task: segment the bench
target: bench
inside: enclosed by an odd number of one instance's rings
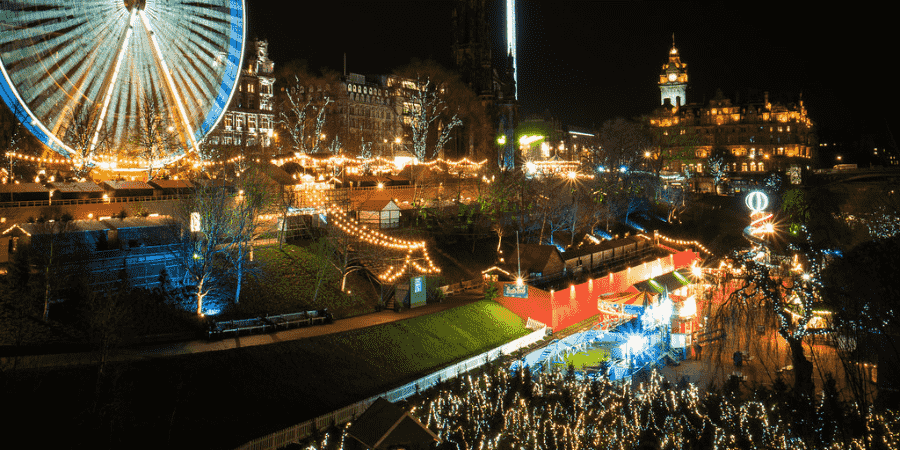
[[[223,337],[227,334],[231,334],[238,335],[242,332],[251,333],[263,333],[282,328],[288,328],[292,326],[319,324],[323,324],[329,322],[332,318],[327,309],[277,315],[245,319],[218,322],[213,320],[208,331],[208,338],[218,338]]]

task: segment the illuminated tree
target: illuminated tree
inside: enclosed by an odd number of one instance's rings
[[[325,126],[327,114],[327,108],[333,101],[327,92],[323,92],[320,85],[318,91],[315,91],[315,86],[311,81],[294,74],[292,85],[284,91],[284,100],[279,114],[279,123],[291,139],[293,151],[301,153],[318,153],[321,149],[322,131]],[[334,136],[335,141],[338,136]]]
[[[236,282],[234,302],[239,304],[243,278],[247,270],[248,260],[252,260],[252,241],[265,231],[260,223],[260,215],[272,202],[273,193],[263,184],[261,175],[255,166],[241,173],[237,179],[235,187],[238,191],[226,213],[230,216],[231,222],[229,227],[225,230],[229,236],[227,244],[229,248],[224,254],[231,266],[236,278]]]
[[[177,211],[176,223],[171,226],[177,240],[176,255],[185,272],[186,284],[193,287],[197,315],[203,315],[203,300],[222,280],[224,272],[221,260],[231,248],[234,217],[231,213],[231,203],[233,199],[226,186],[213,181],[209,185],[196,187],[192,195],[184,199]]]
[[[136,126],[132,131],[132,143],[136,148],[138,157],[145,160],[147,164],[147,180],[153,180],[164,167],[163,159],[172,154],[180,146],[175,127],[171,125],[169,118],[165,116],[165,111],[161,106],[159,98],[153,94],[142,99]]]
[[[444,145],[434,145],[436,152],[444,151],[450,159],[467,155],[471,158],[483,159],[492,157],[495,150],[495,132],[488,117],[489,112],[469,85],[462,81],[459,74],[432,60],[423,60],[413,59],[409,64],[396,70],[394,74],[404,80],[428,80],[435,89],[436,97],[447,106],[439,120],[445,124],[451,122],[451,116],[457,116],[460,123],[448,131],[450,137]],[[432,146],[437,140],[433,134],[428,140],[428,146]],[[410,102],[411,106],[416,102]],[[389,135],[384,137],[390,139]]]
[[[735,265],[741,269],[741,284],[720,306],[711,323],[712,327],[721,327],[728,323],[736,323],[749,331],[759,326],[773,325],[779,336],[788,344],[793,362],[795,389],[801,395],[811,399],[814,391],[812,364],[806,356],[803,341],[813,336],[827,334],[832,330],[817,317],[815,313],[823,308],[821,295],[822,286],[820,277],[826,262],[826,255],[822,252],[811,251],[806,253],[803,261],[794,262],[790,259],[771,254],[767,249],[758,246],[739,252],[734,257]]]
[[[415,83],[415,88],[409,90],[410,115],[409,127],[411,135],[413,152],[419,161],[426,161],[437,157],[451,137],[451,131],[456,127],[463,124],[456,113],[451,114],[446,103],[439,95],[438,91],[445,88],[435,85],[428,79],[424,81],[418,79]],[[430,136],[435,136],[435,140],[431,141]]]

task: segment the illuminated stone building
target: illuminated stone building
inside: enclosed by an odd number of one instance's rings
[[[378,75],[365,76],[351,72],[348,76],[343,77],[335,95],[335,106],[331,111],[341,117],[347,140],[344,144],[352,150],[358,150],[365,141],[371,143],[372,155],[392,156],[403,141],[403,120],[404,104],[408,110],[407,97],[402,86],[403,81],[396,76]],[[396,141],[400,137],[400,144]]]
[[[207,137],[207,144],[225,148],[234,147],[262,148],[271,146],[275,137],[274,96],[274,62],[268,58],[268,41],[259,40],[255,42],[256,58],[247,63],[238,82],[238,87],[226,112],[216,130]]]
[[[663,65],[658,84],[661,92],[661,106],[650,115],[649,122],[660,143],[660,152],[667,154],[663,171],[678,172],[690,172],[701,176],[708,172],[708,158],[714,154],[721,155],[730,177],[750,177],[771,171],[792,172],[810,169],[815,162],[817,143],[814,124],[810,119],[801,94],[796,101],[774,101],[766,91],[761,95],[750,93],[738,102],[724,96],[720,90],[705,104],[689,103],[686,95],[688,86],[687,65],[681,62],[678,50],[673,46],[669,52],[669,62]],[[670,155],[679,155],[678,160]]]

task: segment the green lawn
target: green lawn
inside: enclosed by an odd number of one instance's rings
[[[598,348],[590,348],[578,351],[571,354],[564,358],[563,360],[567,368],[570,364],[577,369],[584,367],[598,366],[603,362],[609,360],[609,350]]]
[[[446,365],[480,353],[528,333],[522,320],[497,303],[482,301],[438,313],[343,333],[261,346],[109,365],[104,383],[98,384],[96,367],[77,367],[10,374],[0,393],[6,403],[18,411],[7,427],[24,435],[38,427],[55,430],[45,445],[58,438],[63,447],[100,440],[127,446],[135,443],[132,436],[142,436],[139,447],[172,448],[232,448],[252,439],[329,412],[419,378]],[[99,409],[111,413],[98,419],[85,409],[95,403],[94,386],[102,386]]]
[[[291,313],[306,310],[327,308],[338,318],[356,315],[373,311],[375,302],[371,287],[361,282],[361,277],[352,273],[348,278],[348,288],[354,295],[348,295],[340,291],[341,278],[336,268],[325,262],[309,247],[287,244],[280,248],[276,245],[258,247],[254,249],[254,274],[246,278],[243,286],[240,304],[227,310],[223,318],[236,318],[269,314]],[[315,294],[317,270],[323,264],[327,264],[316,301],[312,300]]]

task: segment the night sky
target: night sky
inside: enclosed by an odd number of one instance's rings
[[[672,42],[672,35],[690,74],[689,102],[709,100],[719,87],[732,100],[738,90],[752,89],[795,100],[801,91],[823,141],[854,138],[861,133],[873,133],[884,139],[889,126],[896,131],[897,118],[889,76],[896,60],[888,10],[874,7],[865,11],[786,6],[787,2],[707,4],[684,2],[623,2],[518,0],[519,101],[525,115],[546,111],[572,125],[594,127],[613,117],[633,117],[651,112],[659,103],[658,76]],[[323,67],[343,71],[343,53],[347,53],[348,71],[365,74],[387,73],[415,58],[430,58],[449,66],[451,41],[450,18],[452,2],[443,0],[393,1],[330,0],[314,6],[302,1],[288,12],[281,2],[253,0],[248,2],[249,36],[269,39],[271,57],[278,64],[294,59],[305,59],[313,71]],[[495,49],[505,49],[505,30],[500,1],[494,19]]]

